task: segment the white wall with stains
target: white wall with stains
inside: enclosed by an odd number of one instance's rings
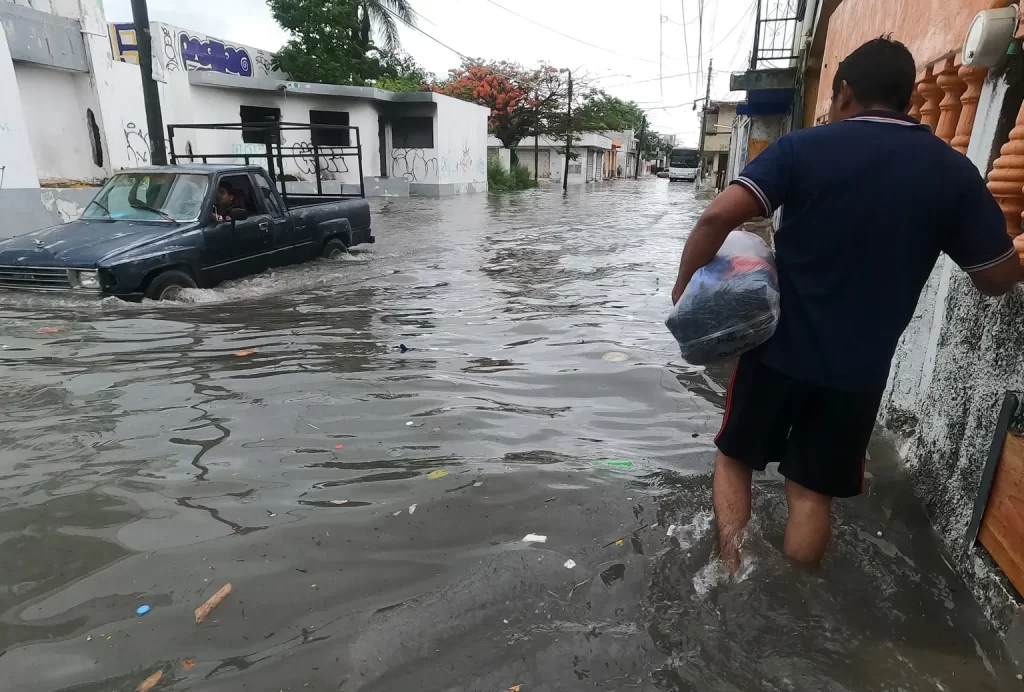
[[[99,182],[107,176],[104,166],[96,164],[93,148],[94,143],[102,149],[98,125],[94,137],[89,128],[89,111],[94,121],[99,108],[88,75],[51,69],[30,64],[18,63],[14,67],[22,108],[27,122],[32,124],[28,131],[39,179],[43,183],[62,180]]]
[[[481,119],[486,120],[490,110],[478,105],[440,95],[437,100],[437,117],[435,121],[435,145],[437,149],[439,181],[441,185],[454,184],[453,193],[460,194],[470,191],[482,191],[479,186],[486,190],[487,136],[486,128],[478,127]],[[466,184],[473,184],[473,189],[469,190]]]
[[[38,178],[28,129],[21,99],[0,96],[0,189],[25,188],[39,188]],[[11,59],[4,27],[0,23],[0,94],[19,94],[17,76]]]

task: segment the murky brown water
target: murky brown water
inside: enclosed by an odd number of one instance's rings
[[[14,690],[132,690],[155,670],[165,673],[157,689],[408,691],[593,690],[997,690],[1017,682],[1000,645],[938,553],[926,523],[897,474],[879,467],[869,496],[838,507],[837,545],[820,574],[795,571],[778,554],[785,513],[778,483],[770,477],[757,486],[757,511],[742,582],[725,582],[714,559],[708,478],[726,374],[686,367],[662,324],[682,239],[700,210],[688,186],[649,180],[571,192],[378,202],[373,209],[378,244],[337,263],[320,262],[193,294],[187,306],[4,297],[0,303],[0,542],[0,688]],[[194,625],[193,610],[228,581],[235,590],[203,625]],[[608,467],[595,461],[632,460],[634,468]],[[548,536],[545,544],[523,544],[528,532]]]

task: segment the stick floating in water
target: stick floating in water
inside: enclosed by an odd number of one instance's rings
[[[212,596],[208,600],[195,610],[195,618],[196,624],[201,624],[203,621],[232,591],[232,585],[230,583],[226,584]]]
[[[160,681],[163,675],[163,669],[156,671],[140,683],[137,688],[137,692],[148,692],[154,688]]]

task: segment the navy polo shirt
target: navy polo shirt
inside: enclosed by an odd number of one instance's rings
[[[796,131],[779,139],[753,160],[733,183],[745,186],[760,202],[766,217],[783,208],[775,242],[781,294],[781,318],[775,335],[750,355],[794,379],[846,391],[881,391],[885,386],[897,343],[912,317],[921,292],[941,252],[947,253],[964,271],[976,271],[1008,259],[1015,252],[1002,213],[974,164],[911,118],[894,112],[870,111],[834,124]]]

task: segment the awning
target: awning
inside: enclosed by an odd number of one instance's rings
[[[789,112],[796,94],[796,90],[792,88],[781,88],[779,89],[769,89],[751,90],[747,92],[747,102],[737,106],[737,113],[741,115],[755,116],[760,115],[781,115]]]

